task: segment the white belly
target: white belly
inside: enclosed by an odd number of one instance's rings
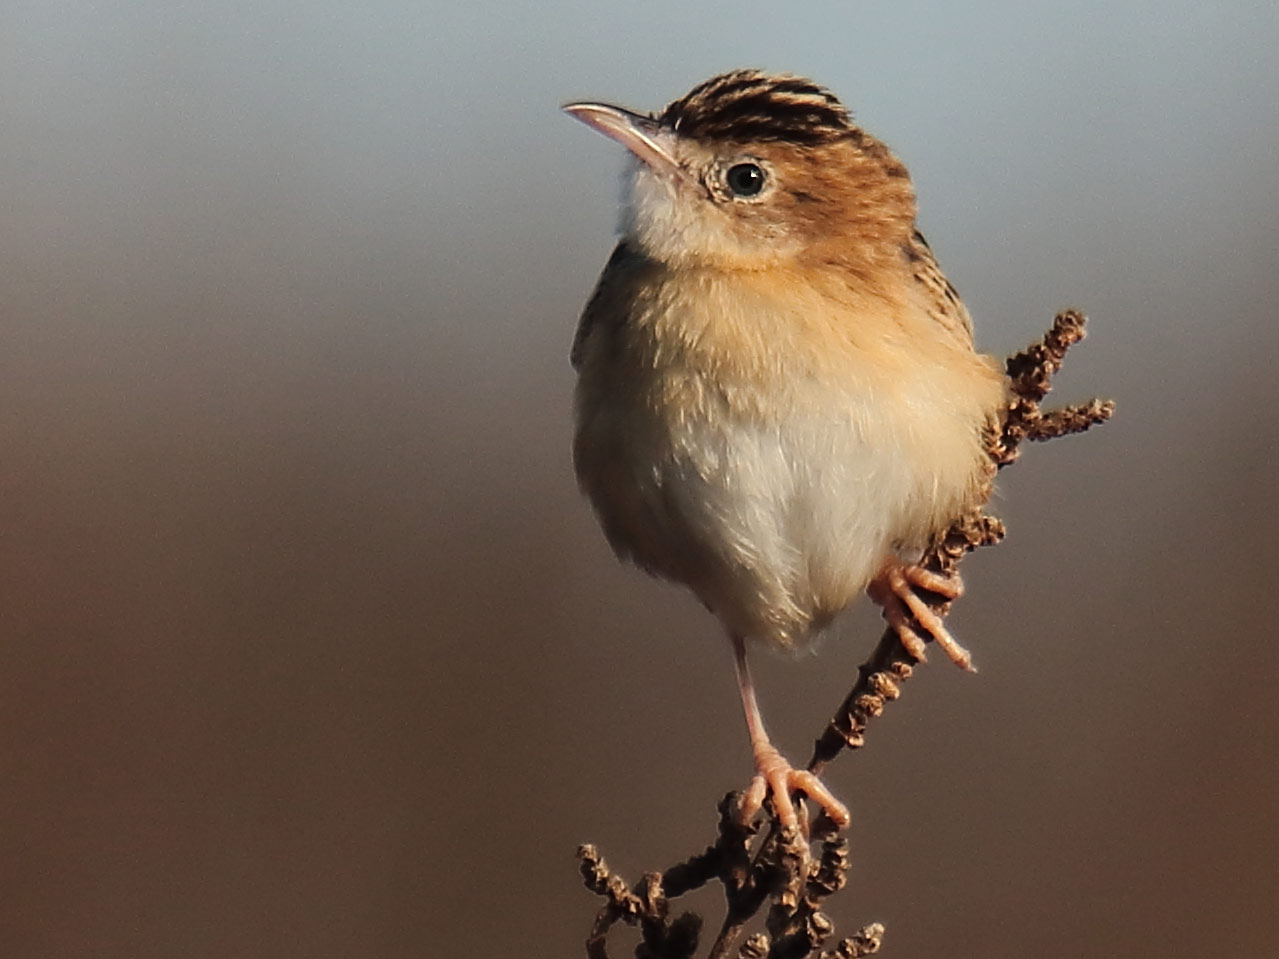
[[[831,313],[829,291],[752,275],[675,275],[651,265],[644,283],[606,287],[620,298],[595,304],[602,318],[583,345],[577,396],[576,470],[615,551],[654,573],[689,585],[732,633],[785,646],[798,646],[857,597],[891,551],[916,552],[973,502],[989,462],[982,451],[981,427],[1002,403],[1005,381],[989,363],[910,305],[870,298],[845,313]]]
[[[580,416],[577,455],[579,476],[616,551],[654,573],[688,584],[732,633],[788,647],[802,643],[857,597],[891,551],[922,548],[931,528],[939,477],[927,474],[931,458],[912,457],[900,418],[870,407],[869,400],[814,387],[815,395],[801,398],[780,421],[746,416],[714,400],[675,412],[643,403],[607,402]]]

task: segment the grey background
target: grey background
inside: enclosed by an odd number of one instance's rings
[[[695,851],[712,836],[714,801],[746,780],[749,761],[725,643],[691,598],[614,564],[570,476],[567,342],[612,239],[620,150],[556,112],[559,102],[589,97],[654,109],[713,72],[745,64],[805,73],[832,87],[913,169],[926,234],[974,313],[984,349],[1003,355],[1039,335],[1059,306],[1087,309],[1093,329],[1060,380],[1062,399],[1115,395],[1121,415],[1102,432],[1032,450],[1000,485],[1007,544],[972,559],[953,627],[977,655],[978,677],[930,664],[828,781],[853,807],[853,885],[832,904],[841,931],[884,920],[888,956],[1266,956],[1279,949],[1276,475],[1275,303],[1279,300],[1279,17],[1273,3],[883,4],[653,4],[11,3],[0,6],[0,946],[5,957],[578,955],[596,902],[579,887],[572,850],[593,839],[630,878]],[[765,711],[783,748],[803,755],[879,631],[872,612],[858,608],[814,658],[760,663]]]

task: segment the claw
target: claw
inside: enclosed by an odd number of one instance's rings
[[[925,639],[915,627],[916,622],[928,637],[935,641],[955,664],[966,670],[975,671],[970,654],[947,630],[941,617],[917,595],[916,589],[922,589],[939,595],[950,601],[962,595],[963,587],[958,576],[945,576],[916,565],[906,565],[894,560],[887,563],[866,590],[873,600],[883,608],[884,617],[897,634],[908,653],[918,661],[924,661]]]
[[[738,636],[732,636],[736,672],[753,753],[756,773],[739,803],[739,820],[743,826],[751,824],[766,799],[771,795],[778,820],[783,828],[799,828],[799,818],[790,793],[799,792],[815,801],[840,829],[850,822],[848,811],[819,780],[815,774],[807,770],[796,770],[773,746],[765,730],[747,663],[744,639]]]
[[[761,809],[765,799],[771,795],[778,820],[783,828],[798,827],[798,815],[790,794],[796,790],[811,798],[840,829],[846,827],[850,821],[848,810],[821,782],[816,775],[806,770],[795,769],[771,744],[766,742],[755,744],[755,761],[757,772],[739,804],[740,821],[744,824],[750,823]]]

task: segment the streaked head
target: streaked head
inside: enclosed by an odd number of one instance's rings
[[[883,144],[859,129],[835,95],[806,79],[741,69],[714,77],[668,105],[660,115],[648,116],[600,103],[573,103],[563,109],[628,148],[633,157],[623,216],[623,232],[650,256],[664,262],[735,269],[761,269],[782,261],[814,256],[824,260],[867,260],[889,249],[895,257],[912,231],[916,206],[907,171]]]

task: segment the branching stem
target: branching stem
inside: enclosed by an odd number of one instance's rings
[[[876,953],[882,941],[884,926],[872,923],[831,950],[817,953],[833,933],[834,925],[819,907],[844,885],[849,862],[847,842],[823,815],[811,824],[801,818],[801,829],[783,829],[773,813],[765,824],[737,822],[738,794],[730,792],[719,804],[718,838],[706,850],[660,873],[647,873],[634,888],[611,871],[594,845],[579,848],[581,871],[587,888],[604,899],[585,945],[588,959],[608,959],[607,934],[618,921],[640,928],[639,959],[692,959],[697,950],[703,920],[691,912],[670,918],[670,900],[718,879],[725,894],[725,917],[706,959],[728,959],[744,930],[766,905],[765,931],[748,937],[735,954],[742,959],[854,959]],[[986,438],[990,464],[984,500],[988,502],[996,472],[1018,459],[1022,442],[1047,440],[1083,431],[1112,417],[1115,404],[1099,399],[1054,410],[1040,409],[1069,348],[1084,337],[1086,319],[1075,310],[1059,313],[1045,337],[1006,361],[1012,397],[1005,418]],[[919,662],[903,645],[896,630],[886,629],[868,660],[858,668],[858,678],[817,741],[807,769],[819,775],[841,751],[863,746],[866,727],[899,693]],[[919,565],[938,574],[955,575],[960,559],[977,548],[998,543],[1005,534],[1003,523],[982,508],[960,518],[923,556]],[[952,602],[948,598],[921,591],[920,599],[939,616],[945,616]],[[809,842],[821,845],[816,858]]]

